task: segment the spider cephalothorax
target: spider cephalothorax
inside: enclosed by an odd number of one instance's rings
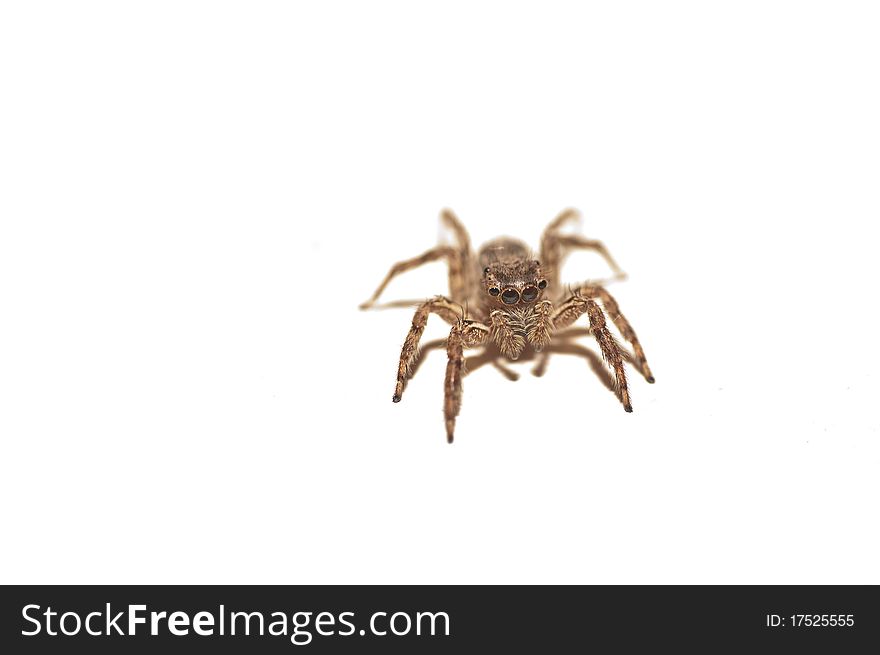
[[[542,299],[548,284],[539,260],[533,259],[526,245],[514,239],[502,238],[488,243],[480,251],[479,263],[482,267],[482,284],[485,294],[481,299],[483,308],[488,315],[491,337],[504,355],[516,360],[529,342],[539,353],[549,341],[552,325],[549,302]]]
[[[500,239],[489,243],[481,249],[480,265],[484,265],[482,271],[482,284],[486,294],[500,306],[511,306],[521,304],[530,304],[537,301],[548,284],[545,278],[539,260],[530,259],[528,251],[524,244],[511,239]]]
[[[624,354],[605,323],[606,312],[623,337],[632,345],[633,354],[626,358],[637,362],[648,383],[654,381],[638,339],[611,295],[600,284],[584,284],[564,292],[559,281],[559,266],[567,253],[576,248],[595,250],[605,259],[618,278],[625,276],[601,242],[559,232],[559,228],[577,215],[573,210],[565,210],[547,227],[542,238],[540,257],[536,258],[523,242],[505,236],[485,244],[475,256],[472,252],[467,232],[451,211],[443,210],[442,219],[455,235],[456,246],[438,246],[415,258],[396,263],[372,297],[361,308],[371,307],[394,276],[429,261],[445,259],[449,267],[450,298],[438,296],[421,304],[417,309],[401,352],[393,400],[399,403],[413,364],[418,356],[418,346],[429,314],[435,313],[452,325],[446,344],[448,360],[445,382],[444,414],[448,441],[452,443],[456,416],[460,408],[465,348],[494,345],[502,357],[515,361],[528,348],[537,353],[544,352],[557,331],[570,325],[584,313],[589,319],[590,331],[597,341],[603,358],[614,373],[614,385],[626,411],[632,412],[624,366]]]

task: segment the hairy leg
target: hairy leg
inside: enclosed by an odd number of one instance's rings
[[[454,327],[447,340],[447,352],[448,360],[444,384],[444,413],[447,441],[452,444],[454,437],[455,421],[461,406],[463,366],[463,343],[460,335]]]
[[[461,319],[461,308],[442,296],[438,296],[424,303],[417,308],[414,314],[411,327],[406,337],[402,348],[398,366],[397,377],[393,399],[393,403],[401,400],[403,391],[410,374],[412,365],[419,353],[419,342],[425,328],[429,313],[435,313],[448,322],[455,324]]]
[[[393,278],[402,273],[427,263],[441,259],[446,259],[451,270],[458,267],[458,253],[454,248],[447,246],[439,246],[429,250],[418,256],[411,259],[400,261],[393,265],[382,282],[371,297],[371,298],[360,305],[360,309],[367,309],[374,305],[376,301]]]
[[[449,272],[449,288],[451,297],[457,301],[464,302],[470,294],[474,280],[473,254],[471,248],[470,238],[464,226],[451,209],[444,209],[441,213],[441,221],[454,235],[456,244],[457,258],[454,262],[450,259]]]
[[[602,310],[593,298],[576,294],[561,305],[554,316],[554,323],[559,327],[564,327],[570,324],[585,312],[588,317],[591,331],[599,346],[603,358],[615,375],[616,388],[625,411],[632,412],[622,353],[607,327],[604,314]]]
[[[447,439],[448,443],[453,443],[455,423],[461,407],[462,387],[462,379],[464,375],[464,348],[482,345],[488,337],[489,330],[487,326],[472,321],[462,320],[453,327],[447,340],[447,353],[448,359],[444,385],[444,415]]]
[[[440,338],[419,345],[419,353],[417,358],[415,358],[409,368],[405,382],[405,386],[415,377],[419,369],[426,360],[431,352],[436,350],[445,349],[446,343],[446,338]]]
[[[588,316],[592,332],[598,343],[604,360],[614,372],[616,380],[616,385],[625,411],[632,412],[622,355],[611,333],[607,328],[604,315],[598,304],[591,299],[586,301],[586,312]]]
[[[591,286],[581,289],[582,294],[589,297],[597,297],[621,334],[632,346],[634,356],[645,379],[650,383],[654,383],[655,379],[652,374],[643,349],[634,330],[629,322],[621,312],[616,301],[607,290],[599,286]]]
[[[472,283],[472,255],[469,236],[463,225],[451,210],[445,208],[441,213],[441,222],[452,231],[456,242],[454,246],[441,245],[431,249],[416,257],[398,262],[392,266],[385,278],[370,298],[359,306],[362,310],[372,307],[392,279],[400,274],[429,262],[445,259],[448,267],[449,295],[458,302],[463,302],[467,299]]]

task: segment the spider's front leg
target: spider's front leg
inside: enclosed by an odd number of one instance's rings
[[[484,344],[489,335],[489,327],[472,320],[462,319],[453,326],[447,340],[447,351],[448,359],[444,385],[444,414],[447,438],[448,443],[452,443],[454,438],[454,431],[456,418],[460,411],[462,394],[462,380],[464,373],[464,348],[478,346]]]
[[[610,317],[621,334],[632,346],[634,356],[638,363],[642,374],[648,383],[654,383],[655,379],[648,364],[644,351],[636,334],[630,323],[621,312],[615,299],[604,287],[594,284],[580,287],[575,293],[575,297],[598,298],[604,308],[606,314]],[[564,318],[561,327],[569,325],[576,319],[568,319]]]
[[[565,327],[571,324],[584,313],[588,315],[591,331],[598,343],[604,360],[614,372],[618,392],[625,411],[632,412],[632,406],[630,400],[623,359],[620,349],[607,327],[604,314],[602,310],[592,297],[581,295],[580,290],[561,305],[554,315],[554,322],[559,327]]]
[[[612,319],[617,328],[626,340],[630,342],[635,357],[639,364],[642,373],[648,383],[654,383],[655,379],[652,374],[643,349],[634,330],[628,321],[620,311],[616,301],[604,287],[594,286],[585,290],[598,297],[607,313]]]
[[[421,304],[416,310],[413,317],[412,324],[403,344],[399,361],[395,389],[392,400],[396,403],[401,400],[403,391],[410,374],[411,367],[419,355],[419,342],[427,323],[428,315],[434,312],[449,323],[456,324],[461,318],[462,309],[444,297],[438,296]]]

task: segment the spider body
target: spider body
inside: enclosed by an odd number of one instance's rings
[[[510,359],[518,359],[523,350],[530,345],[539,353],[548,342],[550,334],[549,314],[543,297],[548,285],[539,260],[533,259],[527,245],[518,240],[503,237],[486,243],[480,250],[477,259],[481,268],[477,301],[484,317],[488,317],[491,332],[502,353]]]
[[[393,402],[399,402],[419,354],[419,342],[430,314],[436,314],[452,326],[445,342],[448,360],[444,385],[444,414],[448,442],[453,441],[456,418],[460,410],[465,348],[485,347],[488,353],[509,360],[517,360],[524,351],[543,353],[554,339],[568,338],[558,331],[571,325],[582,315],[587,314],[590,331],[598,343],[603,359],[613,374],[613,387],[627,412],[632,411],[624,365],[624,360],[636,363],[647,382],[655,382],[638,338],[614,299],[601,284],[589,283],[563,288],[560,283],[559,269],[564,258],[574,249],[594,250],[604,258],[618,279],[626,277],[602,243],[574,234],[562,234],[559,229],[578,215],[572,210],[564,211],[546,227],[541,240],[540,256],[536,258],[524,241],[502,236],[483,245],[475,256],[471,249],[469,235],[452,211],[444,210],[440,218],[454,235],[455,244],[437,246],[417,257],[396,263],[370,299],[361,305],[362,309],[372,307],[387,285],[396,275],[431,261],[446,260],[449,272],[449,296],[437,296],[420,304],[416,310],[399,359]],[[633,350],[631,355],[624,351],[608,329],[606,313]],[[514,380],[517,374],[506,372],[499,361],[492,362]]]

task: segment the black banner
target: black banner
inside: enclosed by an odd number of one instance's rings
[[[880,597],[872,586],[670,586],[219,586],[9,586],[2,589],[2,653],[41,653],[64,652],[114,653],[138,651],[170,653],[215,652],[334,653],[347,652],[420,653],[461,652],[463,648],[513,649],[517,652],[563,649],[572,652],[601,648],[627,652],[645,646],[689,652],[710,652],[729,647],[845,652],[880,645]]]

